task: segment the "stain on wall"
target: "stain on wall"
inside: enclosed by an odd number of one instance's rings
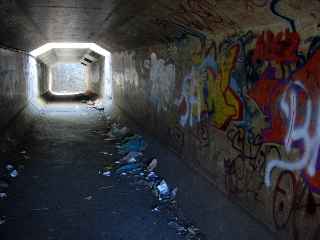
[[[148,131],[156,135],[188,163],[213,181],[227,196],[246,208],[255,216],[278,232],[294,239],[318,239],[320,232],[320,215],[318,207],[320,202],[320,158],[319,154],[320,132],[319,108],[320,94],[320,38],[316,32],[306,32],[303,26],[297,27],[295,21],[281,13],[278,1],[246,1],[249,8],[264,8],[268,5],[271,12],[281,20],[282,26],[267,26],[241,31],[221,37],[212,36],[208,32],[212,31],[205,23],[210,20],[210,14],[204,14],[215,6],[206,7],[198,1],[186,1],[187,6],[180,6],[181,12],[166,20],[166,24],[179,24],[190,31],[184,31],[184,37],[168,45],[149,47],[113,54],[113,74],[115,102]],[[193,34],[196,30],[204,34]]]

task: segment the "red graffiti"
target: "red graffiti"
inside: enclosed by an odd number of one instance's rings
[[[275,61],[279,64],[283,64],[294,63],[298,61],[297,51],[299,47],[300,41],[300,35],[296,32],[290,32],[288,29],[284,32],[280,32],[276,34],[272,33],[271,31],[263,32],[257,39],[253,60],[255,63],[257,60],[270,61]]]
[[[273,78],[274,79],[262,78],[268,74],[263,74],[261,79],[257,82],[255,87],[249,91],[248,95],[256,102],[264,113],[267,121],[269,122],[269,127],[263,130],[262,135],[264,142],[272,142],[281,144],[285,138],[287,131],[287,124],[283,120],[281,115],[281,111],[279,111],[278,105],[278,101],[286,88],[286,84],[282,83],[280,80]]]
[[[298,70],[293,74],[292,78],[293,80],[302,82],[306,89],[310,95],[313,103],[316,104],[317,102],[320,91],[320,69],[319,65],[320,61],[320,50],[317,50],[304,66],[304,67]],[[317,109],[315,105],[315,109]]]
[[[279,106],[279,102],[289,82],[294,81],[301,82],[312,101],[313,109],[317,109],[318,98],[320,91],[320,70],[319,66],[320,58],[320,50],[317,50],[303,67],[295,71],[288,80],[276,79],[276,69],[270,65],[261,76],[259,81],[256,84],[247,94],[254,100],[265,115],[267,120],[269,123],[269,127],[263,130],[263,142],[275,142],[281,144],[285,138],[287,131],[287,127],[288,125],[286,119],[282,115]],[[299,112],[299,116],[297,116],[297,123],[303,122],[305,111],[303,111],[303,106],[305,103],[306,95],[301,94],[299,97],[302,111]],[[310,131],[311,136],[315,127],[313,118],[312,121]]]

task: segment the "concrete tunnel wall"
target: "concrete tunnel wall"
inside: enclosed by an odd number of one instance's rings
[[[24,109],[25,109],[32,98],[35,98],[36,91],[34,91],[39,78],[46,78],[46,73],[47,73],[45,65],[37,61],[32,57],[24,53],[0,48],[0,95],[1,99],[0,104],[0,111],[4,113],[0,119],[0,129],[6,128],[11,121]],[[39,90],[44,89],[40,86]]]
[[[280,235],[295,232],[297,239],[305,239],[315,232],[306,230],[317,226],[320,216],[319,212],[313,211],[307,216],[304,208],[298,210],[294,208],[294,199],[312,209],[315,202],[319,202],[320,178],[319,164],[320,122],[319,112],[320,86],[320,59],[319,38],[316,25],[301,24],[296,31],[289,30],[286,22],[282,24],[252,28],[233,35],[209,35],[196,37],[186,33],[186,38],[171,44],[166,44],[114,53],[112,57],[114,102],[122,111],[146,130],[159,138],[187,163],[208,179],[232,200],[246,209],[255,217],[266,224]],[[300,190],[304,184],[309,194],[301,195]]]
[[[98,19],[93,25],[91,19],[79,25],[80,13],[89,13],[87,1],[78,15],[78,8],[68,8],[66,16],[74,15],[73,22],[76,27],[69,30],[67,35],[62,36],[63,30],[69,18],[53,13],[51,18],[43,18],[39,12],[45,12],[32,1],[19,1],[27,6],[28,22],[9,0],[9,7],[2,10],[4,16],[9,8],[15,20],[4,24],[2,42],[23,49],[32,49],[61,34],[58,40],[71,41],[76,36],[79,41],[92,40],[115,49],[135,48],[136,49],[113,53],[113,93],[116,105],[147,130],[169,146],[186,163],[212,182],[231,199],[280,234],[294,230],[298,235],[297,239],[312,238],[307,236],[309,228],[315,228],[320,216],[314,209],[315,202],[319,202],[319,168],[318,145],[320,133],[318,120],[319,78],[319,31],[316,1],[283,1],[275,8],[277,1],[164,1],[154,2],[113,1],[116,7],[109,7],[111,14],[101,7],[106,2],[94,1],[97,7],[91,10],[91,15]],[[10,113],[3,118],[5,122],[26,103],[23,84],[19,79],[23,61],[18,60],[14,71],[17,77],[2,83],[3,111]],[[308,206],[310,213],[294,208],[294,200]],[[88,37],[84,27],[90,25],[97,30],[94,38]],[[40,93],[48,90],[46,81],[40,81]],[[310,194],[301,195],[300,189],[304,183]],[[47,25],[56,27],[46,35]],[[40,36],[37,25],[41,27],[44,36]],[[94,72],[93,78],[98,79],[98,72]],[[5,87],[15,90],[9,94]],[[101,8],[102,14],[98,16],[96,11]],[[103,20],[104,26],[99,23],[98,18]],[[31,28],[23,25],[30,22]],[[12,102],[12,109],[6,109]],[[49,21],[43,24],[43,19]],[[159,42],[164,44],[152,45]]]
[[[96,62],[94,62],[87,66],[88,76],[88,90],[99,95],[100,96],[104,96],[103,90],[104,86],[105,74],[105,70],[104,66],[105,62],[105,58],[103,57],[102,57]]]

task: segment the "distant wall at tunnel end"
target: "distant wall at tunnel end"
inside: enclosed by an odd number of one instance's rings
[[[319,234],[319,221],[320,213],[316,211],[315,203],[319,202],[320,182],[320,157],[319,153],[320,135],[320,37],[314,32],[315,28],[308,25],[296,32],[288,29],[286,25],[279,25],[266,28],[249,29],[238,34],[211,37],[190,35],[175,43],[115,53],[112,57],[113,81],[113,92],[116,105],[148,131],[158,137],[188,164],[205,176],[230,198],[281,235],[296,235],[298,239],[312,239],[313,235]],[[296,205],[297,200],[301,207]]]
[[[86,84],[85,73],[86,69],[85,68],[82,64],[78,63],[58,63],[50,67],[52,79],[51,80],[51,90],[54,92],[62,93],[75,92],[85,92],[87,88]]]

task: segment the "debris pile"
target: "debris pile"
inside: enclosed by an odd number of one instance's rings
[[[177,235],[184,237],[186,239],[196,239],[200,240],[207,239],[200,232],[200,230],[186,221],[184,217],[179,214],[176,199],[178,192],[178,187],[171,187],[163,177],[159,176],[156,170],[159,163],[158,157],[147,157],[146,150],[148,145],[142,136],[130,132],[130,129],[117,123],[113,123],[108,133],[106,141],[114,141],[114,146],[119,158],[108,164],[98,173],[107,177],[117,177],[126,176],[130,179],[134,180],[132,184],[140,187],[153,193],[155,202],[151,209],[152,212],[162,214],[168,214],[170,217],[168,222],[168,226],[175,228]]]

